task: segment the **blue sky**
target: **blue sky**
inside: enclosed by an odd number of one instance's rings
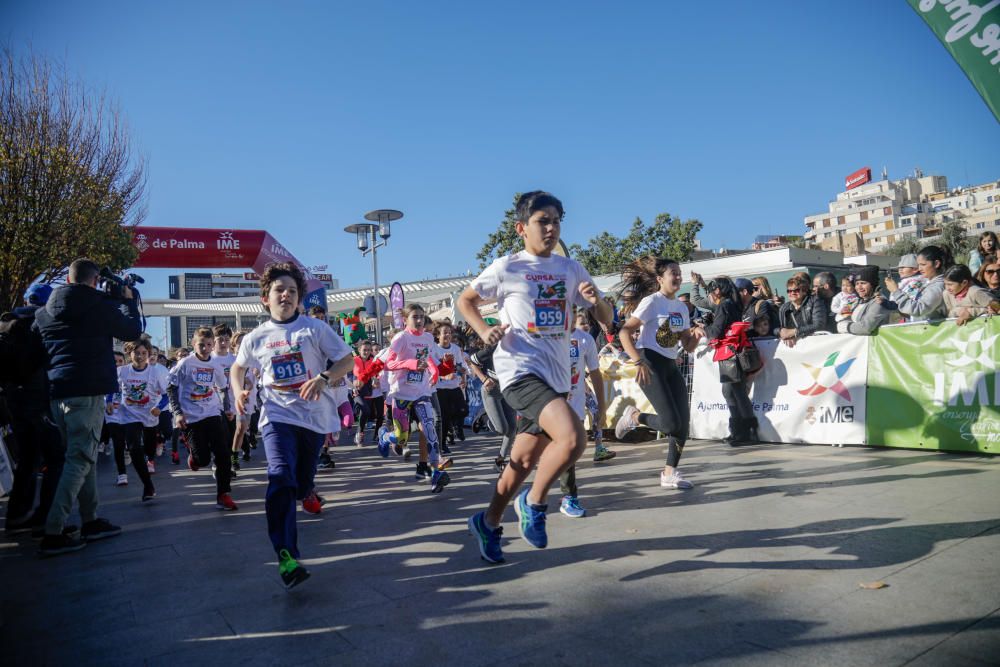
[[[365,2],[36,2],[8,0],[0,5],[0,33],[14,49],[64,59],[73,73],[118,100],[148,165],[149,225],[267,229],[306,264],[328,264],[343,286],[370,284],[370,266],[342,229],[375,207],[401,208],[406,216],[379,257],[382,282],[459,274],[476,268],[475,255],[517,191],[545,188],[563,198],[567,211],[563,239],[581,243],[605,229],[622,234],[636,215],[648,221],[661,212],[702,220],[704,247],[745,247],[759,233],[802,233],[804,216],[824,210],[850,172],[867,165],[898,179],[918,166],[926,173],[947,175],[952,186],[1000,179],[1000,127],[963,73],[905,0],[817,2],[531,2],[517,3]],[[166,271],[147,271],[147,296],[166,296]]]

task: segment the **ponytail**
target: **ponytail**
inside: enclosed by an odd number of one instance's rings
[[[623,306],[621,310],[621,319],[627,319],[636,308],[641,300],[659,289],[658,277],[672,264],[678,264],[674,260],[667,258],[660,258],[650,255],[639,258],[626,266],[622,273],[622,287],[620,293],[623,300]]]

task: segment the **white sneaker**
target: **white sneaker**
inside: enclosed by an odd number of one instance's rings
[[[155,455],[156,457],[160,457],[163,455],[164,449],[164,445],[161,443],[156,444]]]
[[[156,471],[154,462],[150,460],[151,461],[147,461],[147,469],[150,474],[155,474]]]
[[[119,474],[117,477],[116,486],[128,486],[128,479],[127,474]]]
[[[615,429],[615,433],[616,439],[620,440],[629,432],[637,427],[638,423],[637,419],[640,412],[635,406],[630,405],[625,408],[623,415],[616,424]]]
[[[680,473],[675,469],[673,473],[668,476],[665,471],[661,471],[660,478],[660,486],[664,488],[682,489],[685,490],[693,488],[693,484],[682,477]]]
[[[354,441],[357,447],[363,446],[364,440],[364,432],[359,428],[355,436]]]

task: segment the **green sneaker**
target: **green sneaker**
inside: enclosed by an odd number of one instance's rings
[[[614,458],[617,453],[602,446],[595,447],[595,450],[593,460],[596,462],[601,462],[609,460]]]
[[[287,591],[309,578],[310,574],[307,569],[291,556],[287,550],[283,549],[279,552],[279,573]]]

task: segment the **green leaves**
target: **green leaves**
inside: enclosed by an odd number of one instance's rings
[[[704,226],[696,218],[683,221],[664,212],[658,215],[649,227],[637,216],[626,237],[618,237],[606,231],[591,239],[585,248],[575,244],[570,249],[571,256],[577,259],[593,275],[618,273],[627,264],[642,256],[651,255],[670,258],[679,262],[688,260],[696,247],[696,235]]]

